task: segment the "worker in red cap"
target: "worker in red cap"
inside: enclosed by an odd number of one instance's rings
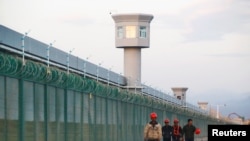
[[[188,123],[183,127],[183,132],[185,140],[186,141],[194,141],[194,133],[196,133],[196,128],[193,124],[192,119],[188,119]]]
[[[162,137],[162,135],[161,124],[156,121],[157,117],[157,114],[154,112],[153,111],[150,115],[151,121],[148,123],[146,125],[144,129],[144,141],[160,141]]]
[[[165,119],[164,121],[165,125],[162,127],[162,131],[163,141],[171,141],[171,139],[173,128],[169,123],[170,122],[169,119]]]
[[[182,141],[183,139],[182,133],[182,129],[180,125],[179,126],[179,121],[176,117],[176,119],[174,119],[173,131],[172,136],[172,141]]]

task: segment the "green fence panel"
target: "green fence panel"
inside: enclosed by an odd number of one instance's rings
[[[120,89],[116,87],[97,82],[93,79],[85,78],[80,75],[73,73],[68,74],[65,70],[61,70],[52,66],[49,68],[44,64],[27,59],[24,67],[22,61],[18,56],[14,56],[10,54],[0,52],[0,140],[3,141],[95,141],[99,140],[106,141],[132,141],[143,140],[143,132],[145,124],[150,121],[149,113],[154,112],[158,113],[158,121],[163,127],[165,118],[168,118],[172,124],[174,119],[178,118],[182,127],[186,124],[188,118],[192,118],[195,125],[201,129],[201,134],[195,137],[207,137],[207,125],[212,124],[225,123],[212,118],[208,116],[196,112],[189,109],[182,108],[173,104],[146,96],[141,95],[138,91],[130,91],[126,89]]]

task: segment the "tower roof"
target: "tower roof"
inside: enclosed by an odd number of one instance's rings
[[[173,91],[187,91],[189,89],[186,87],[175,87],[171,88]]]
[[[139,22],[137,21],[144,22],[148,22],[150,23],[152,21],[153,17],[154,16],[150,14],[136,13],[127,13],[125,14],[113,14],[112,17],[113,18],[115,22]]]

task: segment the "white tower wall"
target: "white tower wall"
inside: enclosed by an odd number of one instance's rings
[[[124,74],[127,80],[127,86],[132,87],[139,87],[141,84],[141,48],[149,48],[150,38],[150,22],[152,21],[153,17],[152,15],[146,14],[135,13],[133,14],[118,14],[112,15],[113,20],[115,21],[115,46],[118,48],[124,48]]]
[[[125,75],[127,79],[127,84],[128,82],[129,86],[139,86],[141,81],[141,50],[136,48],[128,48],[124,49],[124,75]]]
[[[181,87],[173,87],[172,89],[174,94],[174,98],[175,97],[178,99],[186,102],[186,92],[188,89],[189,88]]]

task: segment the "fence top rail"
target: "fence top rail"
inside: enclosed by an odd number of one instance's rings
[[[25,45],[22,45],[21,41],[23,40],[23,34],[17,32],[4,26],[0,25],[0,39],[1,37],[0,45],[0,49],[6,50],[19,55],[30,58],[49,65],[50,66],[55,66],[69,72],[73,72],[84,76],[93,79],[95,79],[101,82],[123,89],[128,89],[126,85],[126,78],[122,75],[100,66],[92,63],[88,61],[77,57],[53,47],[51,44],[46,44],[39,41],[30,37],[25,37]],[[176,98],[165,93],[143,84],[141,84],[141,87],[134,87],[129,89],[139,89],[134,91],[140,91],[143,95],[147,95],[158,100],[162,100],[171,103],[175,105],[183,106],[187,108],[191,109],[200,113],[206,113],[202,110],[196,106],[189,103],[185,102],[184,103]],[[48,49],[50,49],[50,55],[48,55]],[[83,64],[79,64],[80,61]],[[47,58],[50,56],[52,58]]]

